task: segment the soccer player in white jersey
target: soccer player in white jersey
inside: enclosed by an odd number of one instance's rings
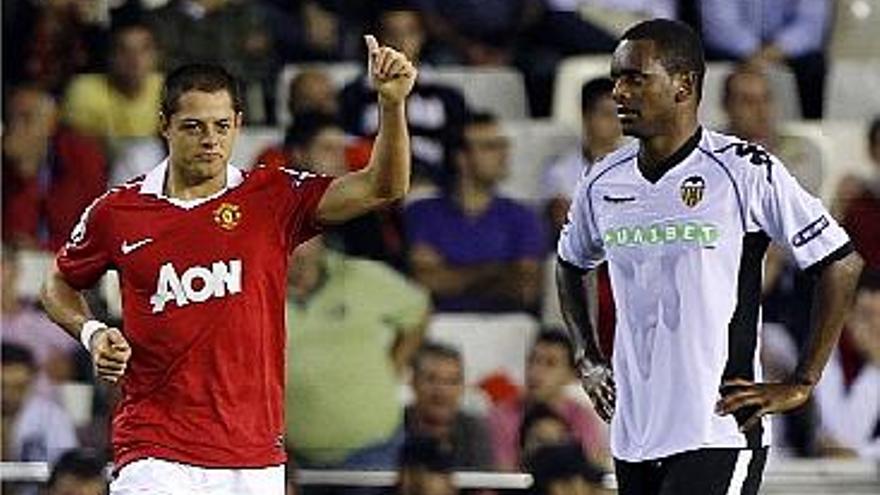
[[[611,443],[621,495],[757,494],[769,444],[766,415],[792,410],[808,400],[836,342],[863,263],[844,232],[817,199],[803,190],[779,161],[758,146],[701,127],[696,117],[705,67],[701,44],[691,29],[676,21],[652,20],[635,25],[624,34],[612,57],[613,94],[624,133],[638,139],[602,159],[581,180],[558,246],[557,283],[565,321],[578,347],[583,385],[600,415],[611,422]],[[771,240],[788,249],[801,267],[818,277],[811,336],[795,373],[784,383],[763,383],[758,362],[761,275],[764,253]],[[584,274],[607,260],[618,312],[612,359],[602,354],[590,317]]]

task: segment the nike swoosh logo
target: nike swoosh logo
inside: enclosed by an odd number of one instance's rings
[[[129,254],[134,251],[154,241],[152,238],[145,238],[138,241],[130,244],[126,241],[123,241],[121,248],[121,252],[125,255]]]
[[[637,199],[633,196],[622,196],[618,197],[614,196],[604,195],[603,200],[613,203],[619,203],[635,201]]]

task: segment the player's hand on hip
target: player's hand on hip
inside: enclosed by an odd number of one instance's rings
[[[610,422],[615,410],[616,398],[616,391],[612,369],[603,365],[592,365],[583,363],[578,367],[581,380],[582,387],[592,402],[597,414],[606,422]]]
[[[809,398],[812,392],[812,385],[797,383],[756,383],[741,379],[726,380],[722,385],[722,398],[716,403],[716,413],[720,415],[734,414],[738,411],[746,409],[751,413],[740,426],[740,431],[746,431],[759,424],[761,418],[765,415],[793,410],[803,405]]]
[[[364,38],[368,53],[368,65],[367,69],[369,80],[373,88],[378,92],[380,103],[399,103],[405,100],[410,93],[417,77],[417,70],[411,61],[402,53],[388,46],[380,46],[374,36],[367,34]]]
[[[131,353],[131,348],[120,330],[113,328],[99,330],[92,338],[90,347],[93,363],[97,376],[111,383],[116,383],[125,372]]]

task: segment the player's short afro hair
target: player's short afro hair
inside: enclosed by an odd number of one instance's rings
[[[695,31],[687,25],[681,22],[665,19],[654,19],[641,22],[631,27],[621,36],[621,40],[646,40],[653,41],[662,58],[661,62],[668,73],[681,73],[692,72],[696,74],[697,91],[698,101],[701,96],[705,70],[705,58],[701,40]]]

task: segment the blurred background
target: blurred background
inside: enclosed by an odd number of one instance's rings
[[[781,158],[804,187],[820,197],[849,232],[868,265],[842,339],[808,408],[777,419],[766,493],[877,493],[880,453],[880,107],[880,0],[3,0],[2,209],[2,493],[62,493],[67,483],[104,493],[102,465],[109,457],[109,419],[117,390],[93,379],[89,358],[80,345],[47,320],[35,299],[45,269],[84,208],[107,188],[145,173],[166,155],[157,131],[159,94],[164,73],[187,61],[221,62],[240,79],[246,98],[245,122],[231,161],[240,168],[289,165],[335,175],[365,166],[377,124],[376,96],[365,83],[363,33],[372,33],[418,62],[421,74],[408,105],[414,160],[413,190],[404,202],[351,222],[296,250],[289,275],[287,437],[291,461],[291,491],[333,492],[339,488],[297,485],[297,469],[415,470],[395,491],[440,494],[458,490],[449,473],[468,471],[534,472],[536,492],[550,491],[553,479],[575,476],[597,494],[612,486],[607,431],[577,384],[551,278],[555,241],[582,170],[623,143],[608,80],[609,55],[624,29],[643,18],[664,17],[685,21],[702,34],[708,59],[701,118],[705,125],[763,145]],[[765,266],[762,361],[768,379],[783,379],[794,367],[807,333],[814,280],[798,271],[784,250],[772,248]],[[100,318],[122,325],[117,276],[110,274],[88,295]],[[607,341],[613,332],[615,312],[606,273],[599,271],[597,321]],[[36,471],[19,470],[12,461],[38,461]],[[17,483],[28,477],[51,483]],[[418,477],[434,470],[438,480]]]

